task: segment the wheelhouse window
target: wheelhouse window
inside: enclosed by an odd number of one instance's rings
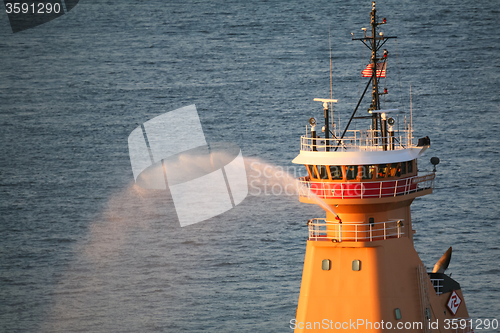
[[[323,179],[329,179],[328,172],[326,166],[322,165],[318,166],[318,167],[320,175],[320,178]]]
[[[397,172],[398,164],[399,163],[392,163],[387,165],[387,176],[388,178],[395,177]]]
[[[306,166],[309,171],[311,175],[311,178],[318,179],[319,177],[318,178],[318,173],[315,166],[313,165],[308,165]]]
[[[340,166],[329,166],[330,172],[330,173],[332,180],[342,180],[343,178],[342,171],[342,167]]]
[[[408,173],[412,173],[413,171],[413,161],[408,161],[407,164],[407,169]]]
[[[396,166],[396,171],[395,175],[396,177],[400,177],[401,175],[401,163],[397,163]]]
[[[407,174],[411,174],[413,170],[413,165],[414,161],[405,161],[407,162],[369,165],[359,165],[339,166],[329,165],[331,166],[319,165],[306,165],[306,167],[311,176],[311,179],[334,180],[345,180],[349,181],[356,180],[365,180],[401,177]]]
[[[406,174],[406,167],[407,163],[406,162],[402,162],[401,165],[401,174],[404,175]]]
[[[362,173],[361,178],[364,179],[372,179],[374,174],[376,173],[376,166],[374,165],[365,165],[361,166]]]
[[[358,166],[356,165],[354,166],[347,166],[346,171],[346,179],[349,180],[356,180],[358,175]]]
[[[386,173],[387,171],[387,165],[385,164],[380,164],[378,167],[377,178],[385,178]]]

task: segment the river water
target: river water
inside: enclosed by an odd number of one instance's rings
[[[162,113],[196,103],[207,142],[235,142],[257,169],[269,164],[298,177],[305,172],[290,163],[300,149],[299,139],[310,116],[321,117],[321,105],[312,99],[330,97],[329,39],[331,35],[335,112],[344,127],[364,86],[359,74],[368,62],[368,50],[359,42],[351,41],[351,31],[358,37],[368,25],[371,1],[132,1],[106,1],[82,0],[71,12],[36,28],[13,34],[6,15],[0,15],[0,332],[290,332],[289,323],[294,316],[298,299],[307,234],[306,220],[325,216],[322,208],[298,203],[298,197],[278,192],[279,187],[250,191],[250,195],[234,209],[203,222],[181,228],[168,192],[143,190],[134,186],[127,144],[128,135],[138,126]],[[412,207],[416,249],[429,269],[451,245],[454,249],[449,271],[460,284],[472,318],[500,319],[499,219],[500,75],[499,10],[497,1],[387,1],[377,2],[378,11],[389,23],[382,27],[387,36],[398,36],[384,46],[390,53],[383,107],[410,111],[410,85],[415,137],[429,136],[433,146],[419,162],[419,169],[430,169],[429,157],[440,157],[435,193],[415,200]],[[171,127],[183,132],[182,119]]]

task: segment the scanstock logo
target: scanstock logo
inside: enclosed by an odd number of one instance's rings
[[[237,145],[229,143],[207,145],[195,104],[165,113],[146,122],[132,131],[128,138],[129,156],[136,185],[146,189],[165,190],[169,189],[181,227],[200,222],[221,214],[231,209],[243,201],[248,194],[248,184],[244,160],[240,149]]]
[[[49,1],[27,0],[4,0],[6,10],[13,33],[32,28],[45,23],[61,16],[73,9],[78,4],[79,0],[53,0]]]

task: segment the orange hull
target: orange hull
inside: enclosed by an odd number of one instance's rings
[[[300,294],[295,323],[295,332],[323,332],[327,329],[342,329],[342,331],[371,332],[387,332],[399,328],[407,332],[429,332],[423,326],[434,326],[433,332],[456,332],[445,328],[445,319],[468,318],[467,308],[463,303],[455,316],[445,309],[450,293],[437,295],[426,273],[423,277],[424,288],[419,288],[420,269],[423,265],[409,237],[364,243],[344,242],[340,243],[308,241],[307,246]],[[423,318],[422,310],[429,306],[431,313],[430,321]],[[322,263],[325,259],[331,262],[329,270],[323,270]],[[360,261],[360,271],[352,270],[355,259]],[[396,319],[396,309],[399,309],[400,319]],[[461,290],[456,291],[463,300]],[[440,326],[436,331],[436,323]],[[428,297],[428,304],[424,300]]]

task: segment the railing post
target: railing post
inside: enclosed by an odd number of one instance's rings
[[[316,228],[316,238],[317,240],[320,239],[321,229],[321,227],[319,219],[317,219]]]
[[[314,240],[317,241],[318,239],[318,232],[319,228],[318,230],[319,227],[317,223],[315,223],[313,227],[314,233]]]
[[[380,187],[379,198],[381,198],[382,192],[382,183],[384,182],[380,181]]]
[[[394,194],[394,198],[396,196],[397,192],[397,191],[398,185],[397,187],[398,183],[398,180],[396,180]]]
[[[313,236],[313,232],[312,230],[313,226],[311,226],[311,225],[308,220],[308,228],[309,236],[309,240],[312,240]]]
[[[319,218],[317,221],[317,227],[316,238],[318,239],[320,238],[321,228],[319,221]]]
[[[386,222],[383,223],[384,229],[384,241],[386,238]]]
[[[311,221],[311,225],[309,227],[310,232],[310,236],[311,240],[316,240],[315,237],[315,228],[314,221],[315,220]]]

